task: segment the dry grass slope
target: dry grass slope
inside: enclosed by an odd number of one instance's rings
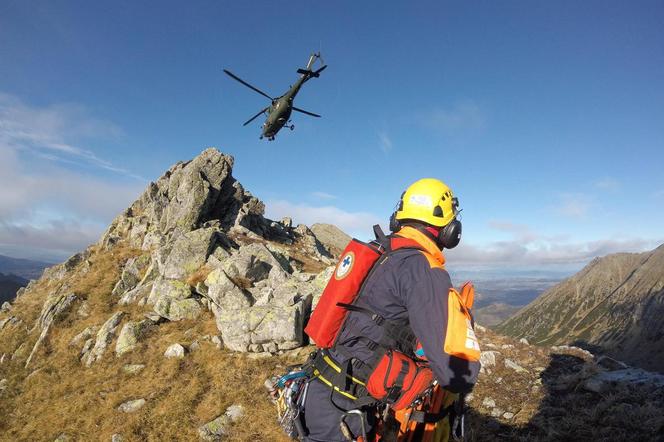
[[[39,315],[45,296],[62,284],[69,284],[69,290],[88,300],[89,312],[88,318],[79,318],[74,308],[64,320],[56,325],[28,371],[24,367],[25,360],[36,338],[37,332],[29,333],[24,326],[3,331],[0,352],[12,355],[21,343],[27,341],[22,356],[0,366],[0,378],[7,378],[9,387],[0,399],[0,441],[33,440],[51,441],[64,432],[73,440],[109,440],[114,433],[122,433],[127,440],[155,441],[160,440],[197,440],[197,427],[215,418],[231,404],[242,404],[249,412],[246,418],[232,429],[229,440],[284,440],[275,422],[274,408],[267,398],[262,386],[264,379],[275,372],[277,366],[286,362],[279,359],[257,360],[219,350],[209,341],[200,341],[201,347],[182,360],[170,360],[163,357],[164,350],[175,341],[187,346],[198,337],[217,333],[213,317],[208,314],[202,320],[164,323],[143,342],[140,349],[117,358],[111,345],[103,358],[90,368],[85,368],[78,360],[79,348],[68,347],[69,341],[85,327],[103,323],[118,307],[110,292],[119,277],[121,264],[138,251],[116,247],[113,253],[93,253],[91,270],[84,275],[77,271],[70,280],[55,283],[42,281],[27,295],[17,301],[13,310],[30,329]],[[117,407],[125,401],[144,397],[148,403],[138,412],[127,414],[117,411]],[[130,319],[141,320],[146,310],[135,306],[122,306]],[[136,374],[126,373],[123,368],[126,364],[145,364],[145,369]]]
[[[279,357],[257,359],[217,349],[205,336],[218,334],[213,317],[208,313],[196,321],[166,322],[151,330],[138,349],[121,357],[115,357],[113,342],[102,359],[87,369],[78,361],[79,347],[69,347],[70,340],[88,326],[101,324],[119,308],[127,314],[123,322],[142,319],[150,307],[118,306],[110,291],[120,275],[121,265],[140,251],[120,246],[111,253],[92,251],[90,271],[82,263],[66,281],[38,281],[33,290],[19,299],[11,312],[24,322],[21,326],[7,325],[0,333],[0,354],[17,355],[0,366],[0,379],[8,378],[8,388],[0,394],[0,441],[52,441],[62,433],[77,441],[110,441],[112,434],[120,433],[129,441],[198,441],[197,427],[217,417],[230,405],[241,404],[248,414],[230,429],[228,441],[287,441],[276,422],[275,409],[263,388],[263,381],[271,375],[285,370],[286,365],[302,361]],[[593,366],[579,356],[550,354],[549,349],[520,343],[487,330],[479,334],[483,350],[499,351],[496,364],[483,373],[469,403],[468,440],[472,442],[502,440],[542,441],[557,440],[652,440],[664,429],[664,394],[637,388],[617,388],[602,397],[580,388]],[[28,370],[23,366],[39,332],[29,330],[39,316],[45,297],[63,285],[87,302],[89,316],[81,317],[78,312],[80,300],[62,321],[56,324]],[[181,360],[165,359],[163,353],[168,346],[176,342],[188,346],[198,340],[200,347]],[[139,398],[147,399],[146,405],[135,413],[125,414],[116,409],[122,402]],[[128,364],[145,364],[145,369],[131,375],[123,369]],[[517,371],[503,364],[509,357],[526,370]],[[206,276],[203,268],[188,278],[193,283]],[[496,403],[493,407],[486,404],[488,397]]]

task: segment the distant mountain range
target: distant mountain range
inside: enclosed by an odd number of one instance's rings
[[[0,273],[0,305],[6,301],[10,301],[14,298],[16,293],[18,289],[28,284],[28,280],[12,274],[7,275]]]
[[[41,275],[44,269],[52,265],[44,262],[15,258],[3,255],[0,255],[0,304],[6,301],[10,301],[14,298],[17,291],[20,287],[24,287],[32,279],[38,279]]]
[[[28,280],[33,279],[38,279],[41,275],[44,268],[49,267],[54,264],[44,262],[15,258],[3,255],[0,255],[0,273],[16,275]]]
[[[499,332],[519,338],[523,337],[536,344],[552,345],[573,343],[585,346],[646,368],[664,371],[664,269],[664,244],[653,251],[642,253],[620,253],[594,259],[580,272],[548,290],[530,304],[495,329]]]

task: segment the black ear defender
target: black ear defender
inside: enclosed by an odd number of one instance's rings
[[[391,214],[389,222],[389,228],[392,233],[394,233],[400,230],[401,228],[401,224],[398,219],[397,221],[396,215],[396,211]]]
[[[405,190],[401,195],[401,196],[398,202],[395,206],[395,210],[393,212],[390,217],[389,224],[389,228],[392,233],[394,233],[400,230],[402,226],[400,222],[397,218],[397,212],[403,210],[403,198],[405,194]]]
[[[451,249],[455,247],[459,244],[461,238],[462,230],[462,223],[458,220],[455,219],[441,229],[440,229],[437,240],[439,244],[442,248]]]
[[[460,241],[462,232],[462,224],[456,217],[460,211],[458,208],[459,204],[458,200],[455,196],[452,200],[452,204],[455,217],[450,223],[445,226],[439,231],[438,240],[439,245],[443,248],[452,249],[458,245]]]

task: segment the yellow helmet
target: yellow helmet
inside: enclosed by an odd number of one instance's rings
[[[455,219],[458,211],[458,200],[454,196],[451,190],[446,184],[439,180],[431,178],[425,178],[417,181],[408,187],[402,195],[398,208],[395,214],[396,220],[404,220],[408,219],[421,221],[430,225],[439,227],[446,226]]]

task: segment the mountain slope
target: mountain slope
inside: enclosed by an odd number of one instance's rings
[[[473,316],[477,323],[487,327],[493,327],[499,324],[519,311],[523,307],[509,305],[504,303],[493,303],[486,306],[475,309],[473,309]]]
[[[664,313],[664,244],[653,251],[635,254],[621,253],[595,259],[577,274],[550,289],[515,315],[496,328],[498,332],[521,338],[527,338],[531,343],[548,345],[577,342],[590,345],[610,355],[646,368],[664,371]]]

